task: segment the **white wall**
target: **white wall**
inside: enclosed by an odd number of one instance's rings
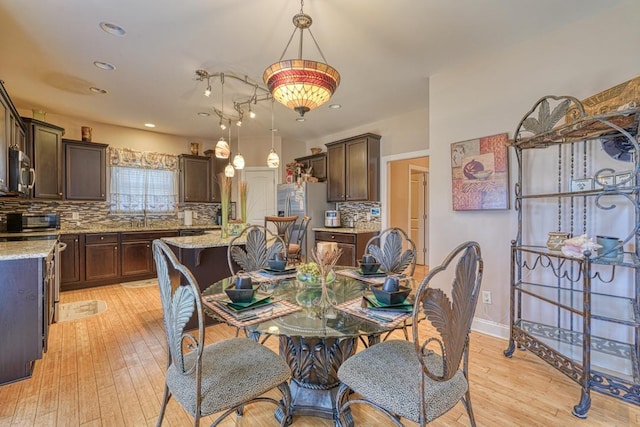
[[[451,193],[450,143],[506,132],[513,138],[513,133],[519,121],[538,99],[546,95],[572,95],[581,99],[637,76],[640,72],[640,57],[637,53],[637,47],[640,43],[640,27],[637,22],[640,11],[640,2],[631,2],[598,17],[573,24],[555,32],[543,34],[511,50],[484,57],[460,67],[432,76],[430,80],[430,178],[431,182],[430,265],[437,265],[454,246],[465,240],[477,240],[481,245],[486,266],[482,288],[493,293],[493,305],[479,305],[476,317],[485,320],[474,325],[496,334],[504,334],[509,321],[509,298],[510,240],[516,236],[516,213],[513,209],[502,211],[453,212]],[[512,184],[515,176],[515,159],[510,151]]]
[[[381,141],[381,156],[425,150],[429,146],[428,142],[429,118],[429,109],[427,108],[428,100],[425,98],[425,108],[400,115],[395,116],[347,130],[338,133],[327,135],[319,139],[307,141],[307,149],[315,146],[321,147],[325,150],[324,144],[366,133],[374,133],[382,136]]]

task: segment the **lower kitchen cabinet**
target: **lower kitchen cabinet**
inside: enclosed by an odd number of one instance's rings
[[[152,246],[153,240],[165,237],[174,237],[178,235],[178,232],[133,232],[131,233],[121,233],[121,275],[124,279],[130,276],[135,276],[155,274],[155,265],[153,257]]]
[[[119,244],[118,239],[118,233],[107,233],[103,234],[87,234],[85,245],[85,277],[86,281],[95,281],[111,279],[115,279],[119,277],[119,253],[118,248]]]
[[[152,241],[164,237],[178,237],[178,231],[135,231],[130,232],[93,233],[81,234],[62,234],[59,241],[67,245],[65,250],[61,254],[61,290],[68,290],[145,279],[154,277],[156,273],[152,250]]]
[[[362,258],[362,257],[366,251],[366,244],[370,239],[378,234],[377,232],[354,233],[342,232],[315,231],[315,239],[316,243],[320,241],[331,242],[336,242],[339,249],[342,249],[342,253],[337,263],[340,266],[352,266],[357,267],[358,265],[357,261]]]
[[[84,236],[77,234],[60,235],[60,242],[66,245],[64,251],[60,252],[60,279],[61,289],[65,290],[68,285],[80,282],[84,275],[83,263],[84,257]]]

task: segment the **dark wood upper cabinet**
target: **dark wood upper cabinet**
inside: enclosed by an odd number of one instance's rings
[[[312,167],[312,171],[311,175],[316,178],[321,182],[325,181],[327,176],[326,163],[326,153],[318,153],[320,154],[311,155],[303,157],[297,158],[296,157],[295,161],[303,164],[305,171]]]
[[[327,144],[327,201],[332,202],[355,201],[379,201],[380,135],[366,134]]]
[[[208,150],[204,153],[210,159],[211,181],[211,201],[217,203],[221,202],[221,198],[219,182],[219,174],[224,173],[224,169],[228,163],[228,159],[221,159],[216,157],[213,150]]]
[[[70,200],[106,200],[106,149],[109,145],[105,144],[69,140],[63,140],[65,175],[64,187],[65,199]]]
[[[26,145],[26,135],[25,126],[14,105],[5,89],[2,81],[0,79],[0,194],[4,193],[9,191],[10,184],[8,179],[9,173],[7,168],[8,164],[8,151],[9,147],[14,147],[22,151],[27,152]]]
[[[179,155],[180,175],[180,202],[210,202],[212,192],[211,165],[209,157],[190,155]]]
[[[54,199],[63,199],[63,156],[62,137],[64,129],[48,123],[33,119],[23,117],[22,119],[26,125],[26,139],[27,153],[31,159],[33,168],[35,169],[35,181],[33,191],[33,198]]]

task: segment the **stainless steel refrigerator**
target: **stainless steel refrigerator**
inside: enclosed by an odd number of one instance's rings
[[[324,227],[324,210],[335,209],[334,205],[327,203],[326,183],[312,183],[306,182],[299,185],[295,184],[280,184],[277,188],[277,205],[278,215],[296,215],[300,217],[307,215],[311,218],[303,247],[303,255],[309,262],[311,250],[315,245],[314,227]],[[292,233],[292,241],[299,231],[295,228]],[[300,223],[297,221],[296,226]]]

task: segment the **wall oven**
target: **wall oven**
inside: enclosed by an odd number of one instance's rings
[[[28,196],[35,181],[35,170],[31,166],[31,162],[28,156],[23,152],[10,146],[9,151],[9,191],[17,193],[24,196]]]
[[[12,233],[28,232],[47,231],[54,231],[60,228],[60,217],[58,213],[34,213],[13,212],[5,214],[7,232]]]

